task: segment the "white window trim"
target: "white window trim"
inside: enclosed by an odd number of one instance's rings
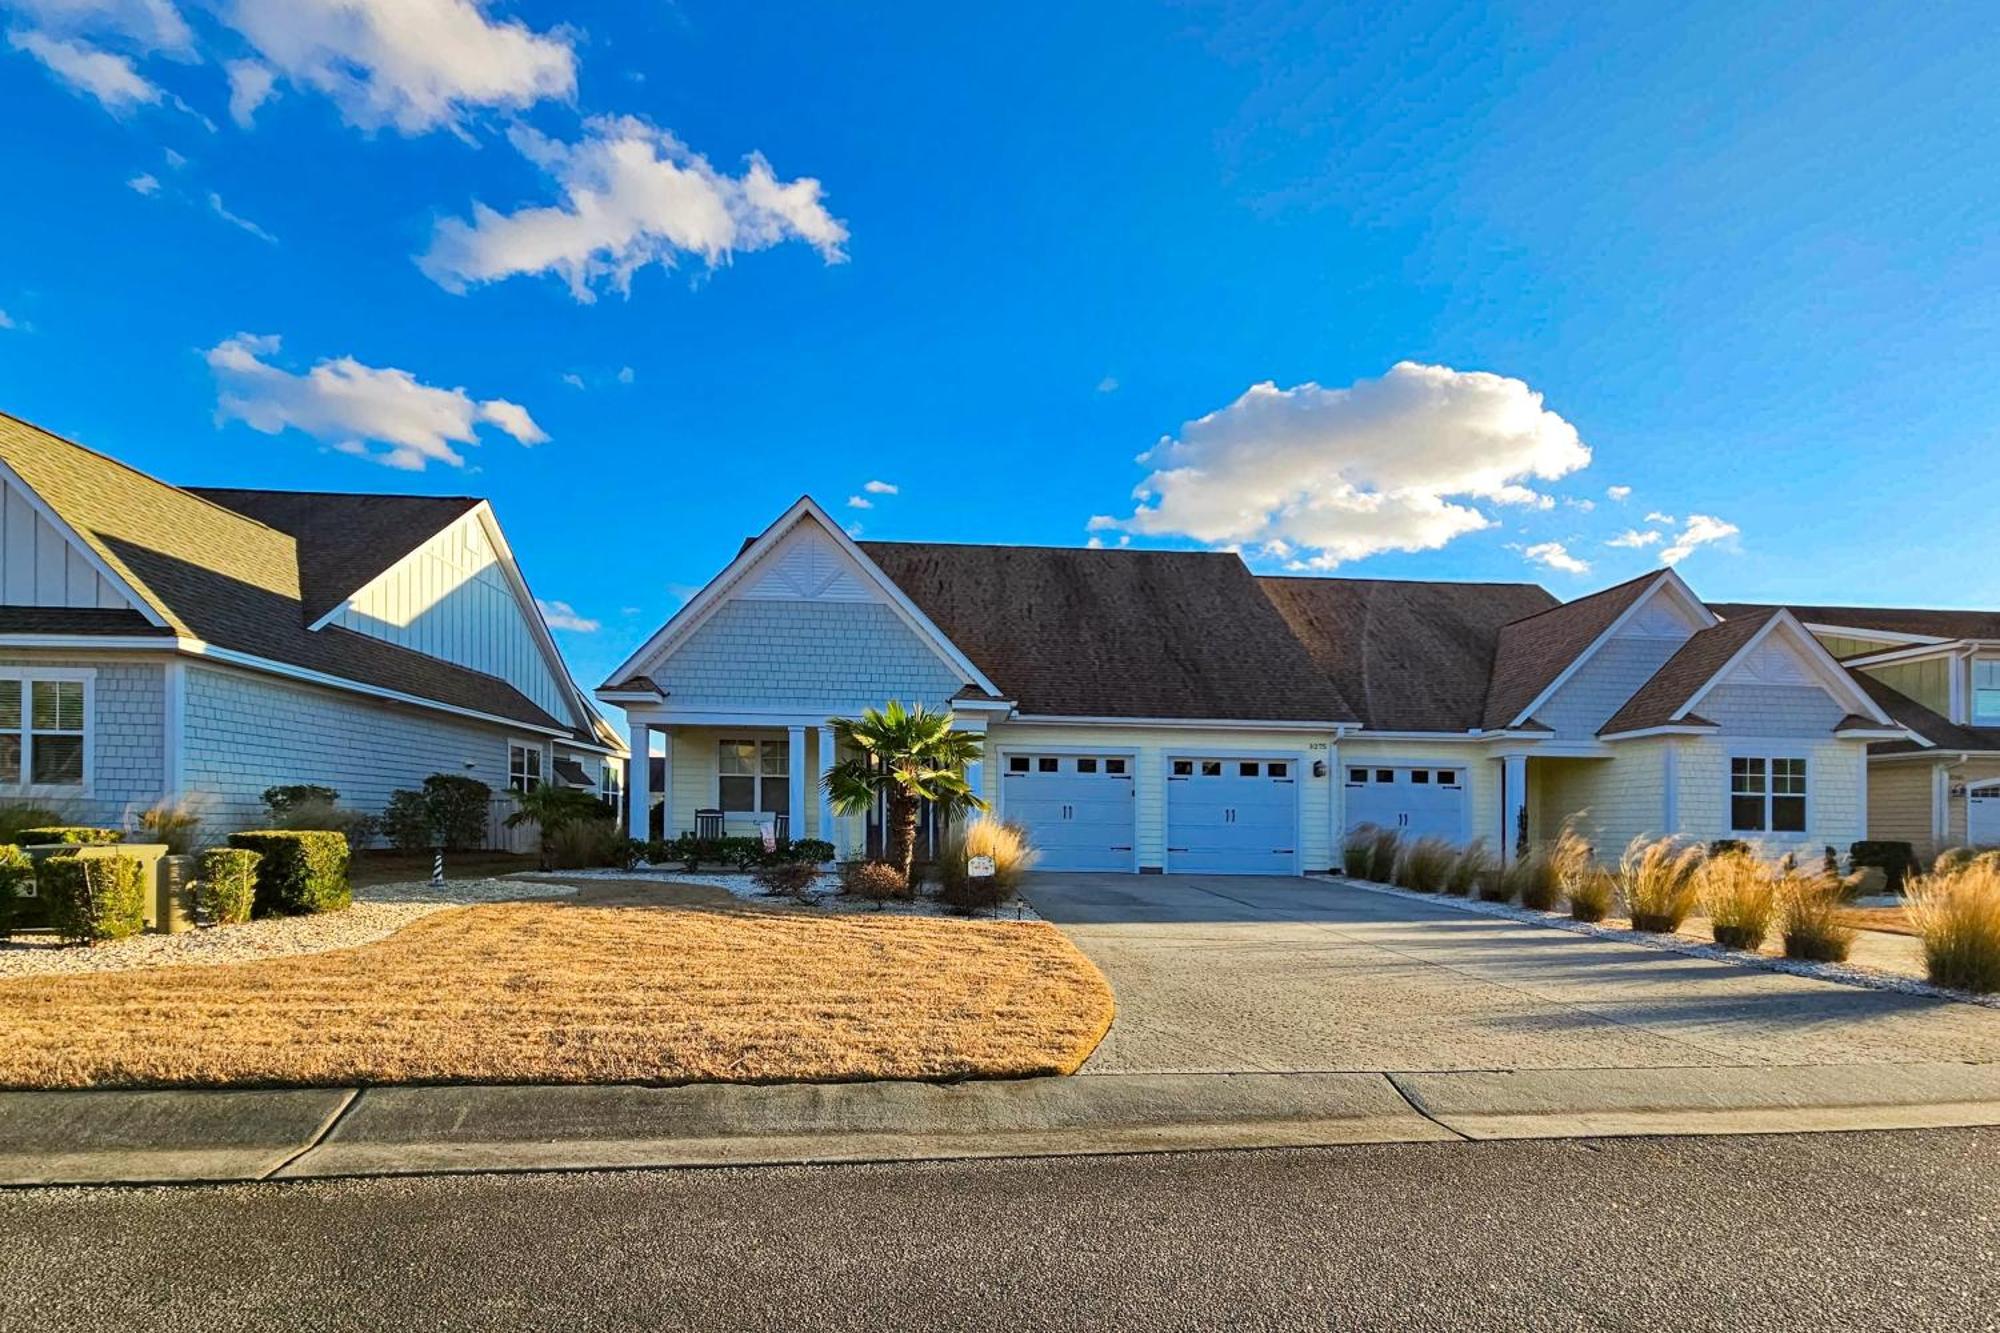
[[[766,809],[763,804],[763,782],[768,779],[784,779],[789,800],[790,758],[788,738],[721,735],[715,741],[713,808],[722,811],[726,821],[729,817],[760,819],[767,816],[775,817],[781,812]],[[723,774],[721,764],[721,752],[724,745],[753,745],[757,747],[757,770],[751,774]],[[725,776],[738,778],[749,777],[752,781],[753,807],[748,810],[731,810],[724,806],[721,795],[721,783]],[[785,765],[783,772],[773,774],[762,772],[763,747],[766,743],[776,745]],[[794,812],[783,812],[788,820],[800,818]]]
[[[1969,660],[1966,675],[1967,684],[1966,705],[1970,725],[2000,725],[2000,712],[1980,713],[1978,705],[1980,689],[1977,683],[1979,668],[1984,665],[2000,670],[2000,658],[1975,656]]]
[[[23,666],[0,667],[0,679],[22,682],[22,730],[21,782],[0,783],[0,793],[9,796],[63,798],[88,797],[94,793],[94,755],[97,730],[95,718],[95,668]],[[83,732],[82,781],[78,784],[35,784],[28,780],[32,772],[32,685],[34,681],[81,682],[83,689]]]
[[[614,758],[605,758],[600,762],[599,795],[603,798],[614,803],[622,803],[624,795],[623,772],[623,762]]]
[[[1781,744],[1733,748],[1729,752],[1723,774],[1724,793],[1723,826],[1728,833],[1750,835],[1768,840],[1799,839],[1810,840],[1817,826],[1818,767],[1812,755],[1804,749],[1786,750]],[[1797,760],[1805,763],[1805,799],[1804,828],[1797,831],[1782,831],[1772,828],[1773,775],[1770,766],[1775,760]],[[1765,761],[1764,828],[1757,830],[1737,829],[1734,824],[1733,761],[1738,759],[1760,759]]]
[[[509,737],[508,742],[508,751],[505,783],[507,792],[517,792],[513,785],[514,771],[514,755],[516,750],[532,752],[537,755],[536,785],[545,785],[551,780],[550,759],[544,744],[540,741]]]

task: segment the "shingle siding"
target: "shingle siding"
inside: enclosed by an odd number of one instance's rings
[[[1531,782],[1539,786],[1539,797],[1531,814],[1530,837],[1539,844],[1556,838],[1566,821],[1573,820],[1580,835],[1590,842],[1600,861],[1615,862],[1635,836],[1659,836],[1667,832],[1664,793],[1665,743],[1656,739],[1621,743],[1613,756],[1601,759],[1530,759]]]
[[[1723,728],[1724,734],[1766,738],[1825,739],[1849,711],[1818,686],[1787,685],[1732,680],[1719,685],[1697,703],[1694,712]]]
[[[964,682],[888,605],[864,602],[740,599],[724,603],[664,660],[648,671],[676,709],[823,710],[849,714],[893,700],[944,706]]]
[[[263,816],[261,794],[270,785],[316,782],[340,790],[343,806],[379,813],[394,790],[418,786],[424,777],[439,772],[468,775],[503,791],[507,781],[508,732],[248,673],[190,666],[187,670],[185,786],[209,807],[205,818],[213,828],[232,830],[255,825]]]
[[[1601,726],[1678,650],[1684,640],[1664,637],[1634,636],[1611,639],[1586,661],[1534,715],[1535,719],[1554,729],[1556,740],[1593,740]]]
[[[139,813],[161,800],[165,783],[164,667],[158,663],[23,654],[0,659],[0,665],[24,668],[85,668],[94,672],[90,734],[92,779],[88,795],[8,798],[52,805],[84,823],[125,828],[133,827]]]

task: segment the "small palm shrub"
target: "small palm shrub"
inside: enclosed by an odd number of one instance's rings
[[[348,908],[352,898],[349,877],[350,850],[344,835],[332,830],[261,830],[230,835],[230,846],[259,852],[254,910],[258,916],[311,914]]]
[[[1425,837],[1417,839],[1403,850],[1396,869],[1396,885],[1421,893],[1436,893],[1443,889],[1450,875],[1455,855],[1450,843],[1440,837]]]
[[[1553,911],[1559,905],[1562,895],[1560,879],[1555,865],[1542,849],[1522,851],[1505,872],[1507,897],[1519,901],[1522,906],[1541,911]]]
[[[627,864],[626,840],[619,825],[615,821],[601,818],[582,818],[543,829],[541,854],[548,867],[556,870],[610,867],[624,868]]]
[[[254,906],[257,865],[261,858],[257,852],[239,848],[215,848],[201,854],[198,863],[198,876],[195,886],[195,902],[198,913],[213,925],[238,924],[249,920]]]
[[[940,847],[934,866],[940,902],[966,914],[997,907],[1013,899],[1038,855],[1028,842],[1024,829],[986,816],[954,828]],[[970,857],[991,857],[995,873],[976,881],[968,874]]]
[[[1767,936],[1778,911],[1778,882],[1770,867],[1747,850],[1736,850],[1706,857],[1698,876],[1699,900],[1710,921],[1715,943],[1727,948],[1756,952]]]
[[[1620,862],[1619,879],[1632,930],[1653,933],[1671,933],[1678,930],[1699,903],[1698,873],[1705,853],[1700,845],[1680,843],[1671,838],[1649,839],[1642,835],[1630,842]]]
[[[1936,874],[1911,881],[1906,911],[1921,940],[1929,978],[1934,984],[1979,993],[2000,992],[2000,867],[1980,857],[1953,874]]]
[[[20,847],[0,842],[0,941],[11,938],[15,917],[15,904],[23,889],[34,882],[34,870],[31,858]]]
[[[1361,824],[1349,831],[1343,844],[1342,853],[1342,870],[1346,877],[1354,879],[1370,879],[1372,870],[1375,838],[1378,831],[1373,824]]]
[[[143,841],[165,844],[172,855],[189,855],[195,850],[198,828],[202,821],[194,800],[185,799],[177,801],[163,802],[140,813],[137,820]]]
[[[1401,840],[1398,831],[1391,829],[1377,828],[1372,835],[1370,853],[1370,863],[1366,878],[1373,882],[1387,884],[1393,882],[1400,851]]]
[[[1602,921],[1609,913],[1617,898],[1617,879],[1613,872],[1599,866],[1593,865],[1581,871],[1563,876],[1564,892],[1572,918],[1579,921],[1593,923]]]
[[[1856,932],[1839,920],[1844,907],[1840,886],[1818,876],[1784,875],[1776,888],[1779,926],[1785,957],[1818,962],[1842,962],[1848,957]]]
[[[1475,839],[1455,854],[1443,886],[1443,892],[1449,896],[1468,897],[1494,870],[1493,859],[1483,839]]]
[[[120,854],[87,856],[74,852],[61,852],[46,857],[38,868],[37,881],[40,893],[47,899],[50,923],[65,942],[89,945],[136,935],[144,928],[144,865],[137,857]]]
[[[898,867],[883,861],[860,861],[850,863],[843,868],[841,876],[842,893],[876,902],[908,900],[914,896],[913,887]]]
[[[809,901],[811,889],[818,877],[818,867],[806,862],[794,861],[777,861],[760,867],[754,872],[757,883],[770,895],[788,897],[800,902]]]

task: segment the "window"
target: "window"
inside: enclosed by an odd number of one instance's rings
[[[1266,775],[1272,778],[1283,779],[1288,775],[1288,764],[1281,762],[1273,762],[1266,765]]]
[[[1349,768],[1348,773],[1348,785],[1357,786],[1366,785],[1369,775],[1369,770],[1362,768]]]
[[[726,813],[789,814],[788,744],[776,739],[759,741],[723,740],[718,742],[718,806]]]
[[[1376,769],[1375,774],[1375,781],[1379,784],[1393,784],[1395,780],[1395,770],[1389,769]]]
[[[1431,775],[1429,770],[1415,769],[1410,772],[1410,781],[1414,784],[1429,785]]]
[[[1188,760],[1173,760],[1171,768],[1173,776],[1182,777],[1192,776],[1193,771],[1193,762]]]
[[[0,680],[0,786],[83,787],[88,734],[85,678],[15,678]]]
[[[1080,774],[1093,774],[1098,771],[1099,761],[1095,758],[1079,758],[1076,762],[1076,771]]]
[[[1059,760],[1054,757],[1044,756],[1037,759],[1038,771],[1044,773],[1054,773],[1059,771]]]
[[[1008,762],[1008,772],[1013,773],[1028,773],[1030,769],[1030,762],[1028,756],[1010,756]]]
[[[1258,776],[1259,766],[1256,762],[1239,762],[1239,777],[1254,778]]]
[[[1436,774],[1436,781],[1439,786],[1454,787],[1459,786],[1459,778],[1456,770],[1438,770]]]
[[[1127,761],[1120,758],[1113,758],[1105,760],[1105,770],[1108,775],[1117,776],[1124,776],[1127,771]]]
[[[542,751],[538,745],[516,742],[509,742],[509,769],[508,790],[518,793],[529,792],[542,785]]]
[[[1805,759],[1789,757],[1767,758],[1759,756],[1731,758],[1730,809],[1732,831],[1798,833],[1806,831],[1807,772]]]
[[[615,805],[621,804],[623,795],[623,769],[620,761],[608,760],[602,764],[600,795],[606,800]]]
[[[1219,760],[1201,761],[1201,775],[1205,777],[1221,777],[1222,766]]]
[[[1972,713],[1975,721],[2000,723],[2000,659],[1978,659],[1972,663]]]

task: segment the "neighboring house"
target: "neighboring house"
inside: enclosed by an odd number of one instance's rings
[[[844,856],[879,849],[882,812],[835,819],[819,782],[836,749],[830,721],[894,698],[946,709],[987,744],[970,780],[999,816],[1026,825],[1047,869],[1299,874],[1335,866],[1344,832],[1364,822],[1505,849],[1550,837],[1572,816],[1606,856],[1640,833],[1750,839],[1811,855],[1858,840],[1867,828],[1867,745],[1907,733],[1791,613],[1770,608],[1724,620],[1666,568],[1565,605],[1534,585],[1257,577],[1234,554],[855,542],[809,497],[757,537],[596,692],[626,710],[635,755],[663,732],[662,755],[631,768],[630,810],[670,833],[693,828],[697,810],[720,809],[731,833],[784,821],[791,836],[826,836]]]
[[[1871,746],[1869,829],[1872,838],[1910,842],[1923,857],[1958,845],[2000,846],[2000,612],[1793,605],[1789,609],[1862,681],[1878,704],[1908,731],[1908,737]],[[1757,613],[1769,608],[1737,605],[1725,612]]]
[[[550,779],[598,789],[622,776],[624,745],[572,680],[488,505],[477,499],[179,488],[0,413],[0,796],[55,805],[82,821],[131,828],[139,813],[163,800],[194,799],[210,833],[258,823],[267,786],[308,782],[333,786],[351,808],[379,812],[392,793],[439,771],[473,776],[502,792]]]

